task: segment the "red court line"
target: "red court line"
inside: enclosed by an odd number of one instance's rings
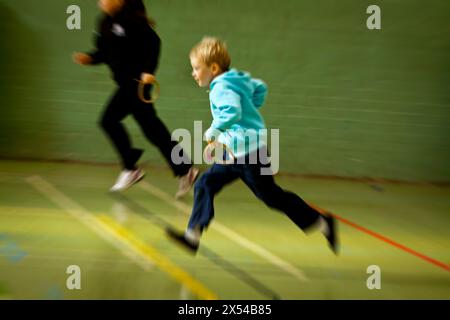
[[[405,246],[382,235],[359,225],[337,215],[333,213],[329,213],[329,212],[318,207],[314,205],[308,204],[312,207],[318,211],[322,214],[326,212],[330,214],[340,221],[346,224],[367,234],[372,236],[393,246],[397,248],[413,255],[417,257],[443,269],[450,272],[450,265],[445,263],[429,257],[410,248]]]

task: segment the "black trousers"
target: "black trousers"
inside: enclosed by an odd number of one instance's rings
[[[138,81],[129,81],[131,82],[120,86],[111,99],[99,121],[101,126],[113,144],[121,159],[123,167],[127,169],[132,170],[136,168],[136,163],[142,154],[144,150],[133,148],[131,142],[130,138],[122,122],[127,116],[131,114],[137,122],[148,141],[157,147],[171,168],[175,176],[182,176],[186,174],[192,166],[190,159],[180,164],[174,164],[171,158],[172,149],[177,148],[177,152],[185,157],[184,151],[180,149],[177,142],[171,140],[171,136],[168,130],[164,124],[158,117],[154,108],[153,104],[147,104],[141,101],[138,97]],[[147,94],[151,88],[147,88]]]
[[[268,207],[278,210],[286,215],[301,229],[306,232],[311,227],[315,224],[320,216],[320,213],[311,207],[296,194],[283,189],[277,185],[272,175],[261,175],[261,168],[269,168],[271,164],[263,164],[259,162],[255,164],[249,164],[248,156],[245,164],[234,163],[225,165],[221,164],[215,164],[200,177],[195,184],[194,201],[193,209],[189,220],[188,227],[192,229],[198,227],[202,230],[209,225],[214,216],[214,197],[221,191],[223,187],[238,179],[242,180],[254,194],[258,198],[265,203]]]

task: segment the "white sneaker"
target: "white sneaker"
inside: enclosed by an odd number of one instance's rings
[[[124,169],[120,174],[116,182],[110,190],[112,192],[118,192],[123,191],[127,189],[133,185],[138,182],[144,177],[145,173],[142,169],[138,168],[135,170],[130,170]]]
[[[179,185],[179,189],[175,196],[177,200],[178,199],[179,199],[186,195],[190,190],[195,182],[199,174],[199,169],[192,167],[191,167],[186,175],[182,176],[180,179]]]

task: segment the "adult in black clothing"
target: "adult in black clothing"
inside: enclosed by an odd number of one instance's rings
[[[99,123],[111,140],[121,158],[123,169],[111,191],[123,191],[142,179],[146,173],[136,165],[144,150],[132,148],[130,139],[122,123],[125,117],[132,114],[145,134],[146,138],[158,148],[170,166],[175,176],[180,177],[180,185],[176,196],[181,197],[188,192],[198,175],[199,170],[192,166],[190,159],[186,158],[181,164],[176,164],[172,161],[171,154],[175,147],[176,154],[182,154],[187,157],[177,142],[171,140],[171,136],[166,127],[156,114],[153,104],[147,104],[140,100],[137,93],[139,84],[138,79],[146,84],[146,95],[150,95],[151,85],[155,80],[154,74],[157,67],[160,50],[160,39],[153,28],[154,24],[147,16],[143,0],[99,0],[98,4],[104,14],[101,20],[96,38],[96,49],[89,53],[74,53],[73,60],[80,65],[94,65],[102,63],[107,64],[110,68],[118,88],[106,108]]]

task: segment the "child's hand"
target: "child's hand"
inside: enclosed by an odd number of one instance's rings
[[[83,53],[77,52],[73,54],[72,58],[75,63],[82,65],[88,65],[92,63],[93,59],[90,55]]]
[[[221,134],[221,131],[212,127],[211,127],[207,129],[204,135],[204,137],[208,144],[209,144],[217,140],[218,136]]]
[[[152,84],[156,82],[156,77],[155,79],[154,75],[147,73],[142,73],[141,76],[141,81],[145,84]]]

